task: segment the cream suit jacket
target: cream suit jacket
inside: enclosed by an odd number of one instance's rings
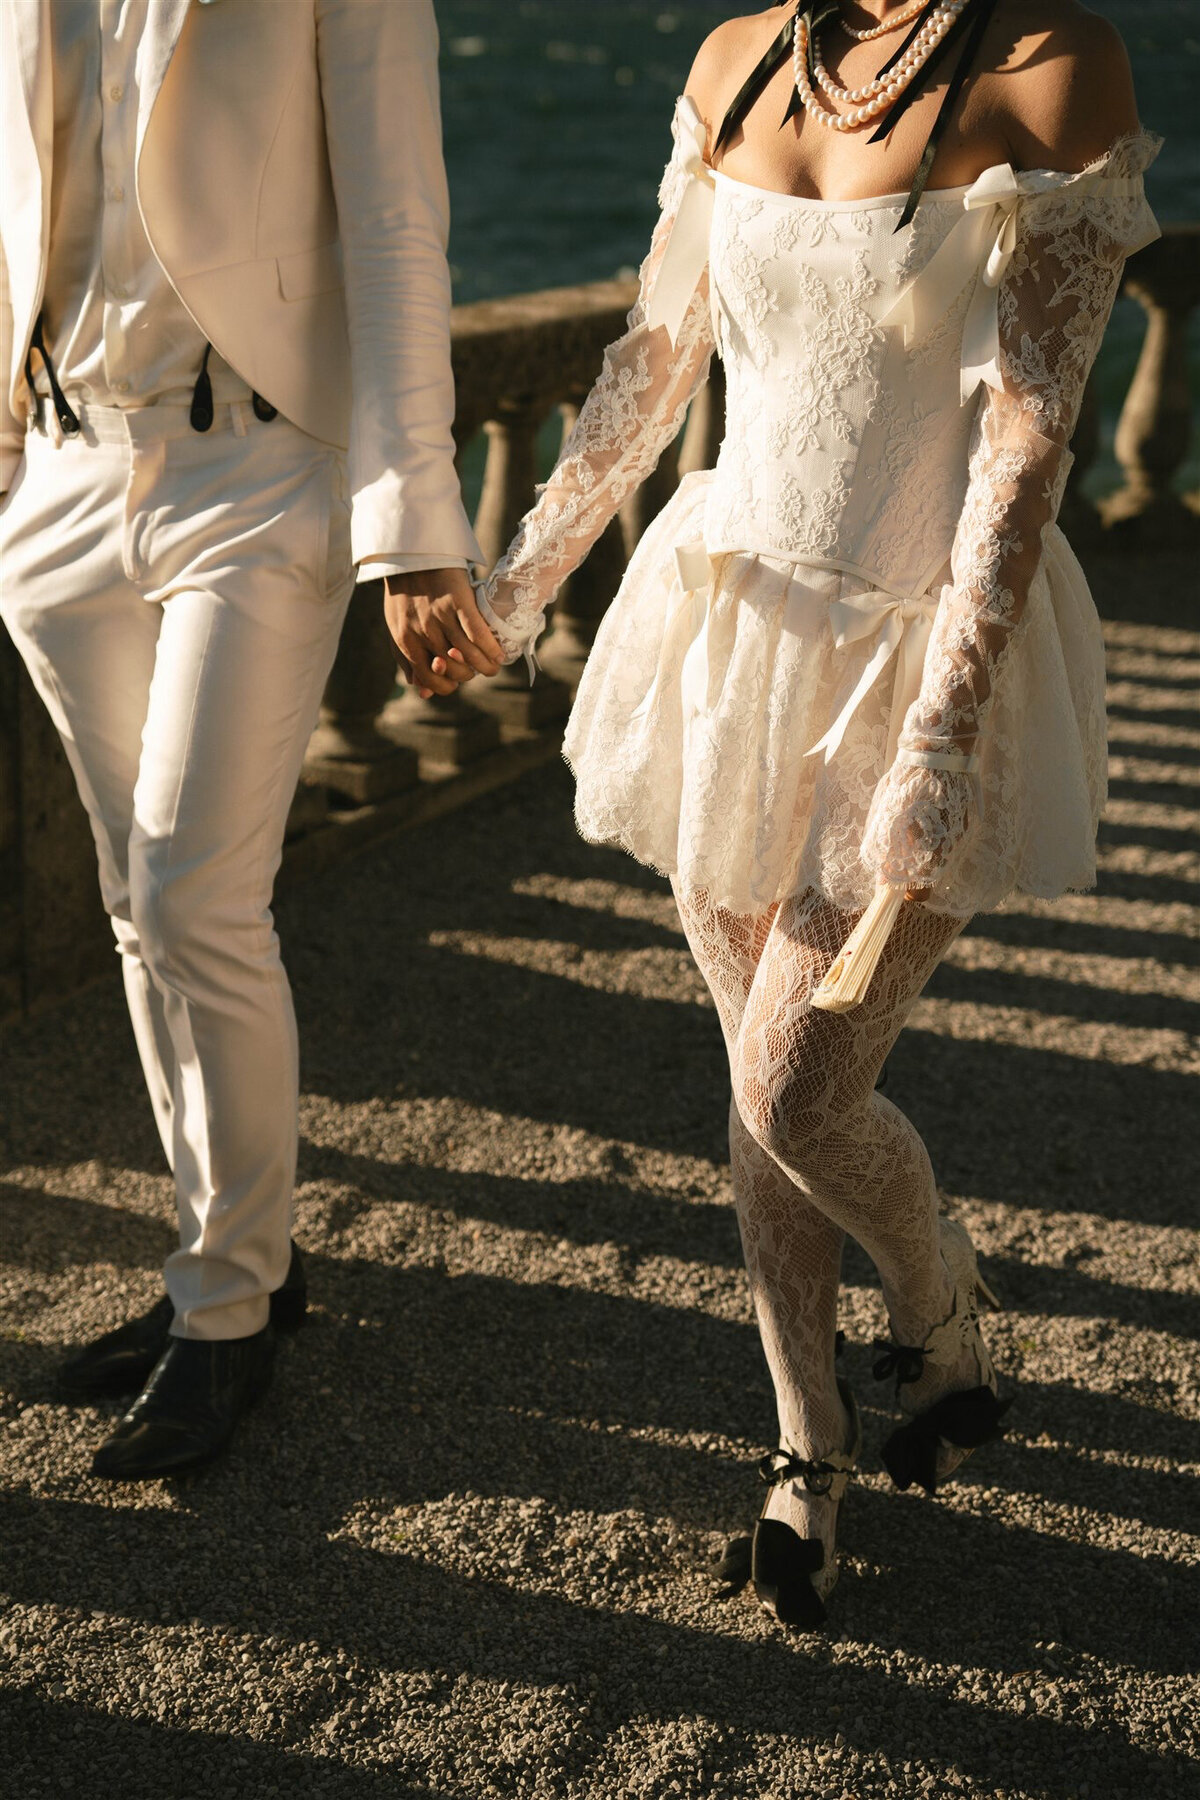
[[[431,0],[152,0],[138,56],[137,200],[152,250],[200,330],[247,383],[307,433],[350,452],[353,558],[420,551],[483,561],[462,505],[453,463],[453,388],[449,349],[448,199],[441,143],[436,26]],[[23,364],[42,299],[47,265],[53,118],[49,0],[0,0],[0,372],[1,490],[21,461],[28,404]]]

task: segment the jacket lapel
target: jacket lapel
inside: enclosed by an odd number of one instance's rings
[[[139,113],[137,125],[136,154],[139,158],[148,123],[184,26],[192,0],[148,0],[146,28],[138,51],[137,72],[139,95]]]

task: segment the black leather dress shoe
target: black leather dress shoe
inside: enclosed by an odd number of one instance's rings
[[[85,1400],[134,1393],[144,1385],[168,1345],[174,1314],[171,1301],[165,1294],[149,1311],[130,1320],[74,1353],[58,1369],[58,1382],[61,1393],[69,1400]],[[277,1332],[292,1332],[303,1324],[307,1308],[307,1285],[301,1254],[293,1242],[289,1269],[283,1285],[270,1296],[270,1321]]]
[[[171,1338],[145,1387],[115,1429],[93,1454],[92,1473],[111,1480],[137,1480],[179,1474],[210,1460],[226,1446],[241,1416],[265,1393],[271,1378],[275,1341],[272,1326],[247,1338],[211,1341]]]

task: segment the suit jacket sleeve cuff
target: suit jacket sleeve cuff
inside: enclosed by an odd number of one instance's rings
[[[389,468],[354,494],[352,503],[351,552],[353,561],[359,564],[372,557],[405,558],[414,554],[399,548],[406,543],[438,545],[442,558],[459,559],[463,564],[487,563],[468,521],[452,464],[448,459],[443,479],[436,484],[442,492],[427,492],[418,498],[410,492],[398,472]],[[449,566],[446,561],[431,563],[423,560],[419,566]]]
[[[359,568],[359,581],[365,581],[416,573],[437,569],[454,568],[468,569],[470,565],[465,557],[431,552],[389,556],[374,555],[363,558]]]

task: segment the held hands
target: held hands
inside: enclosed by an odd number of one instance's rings
[[[504,663],[504,653],[480,611],[466,570],[457,568],[423,571],[385,578],[384,616],[397,651],[397,660],[408,684],[416,687],[421,699],[448,695],[477,674],[492,678]]]

